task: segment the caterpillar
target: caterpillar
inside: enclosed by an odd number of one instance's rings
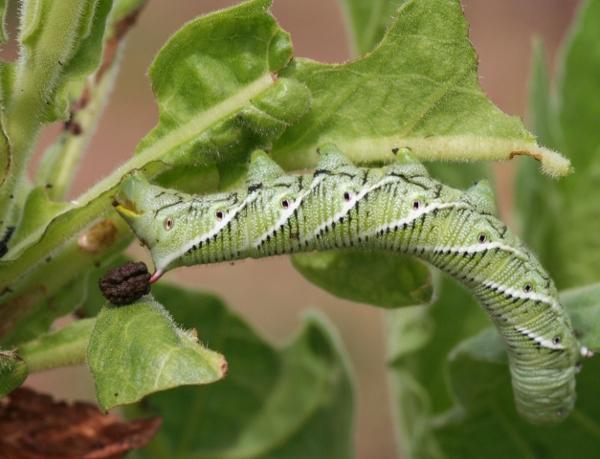
[[[469,288],[492,320],[506,345],[516,406],[522,416],[534,423],[558,421],[565,418],[573,408],[575,400],[575,379],[580,357],[590,352],[579,345],[568,316],[559,303],[554,283],[531,252],[496,216],[493,194],[486,181],[479,182],[465,192],[448,187],[431,178],[424,167],[405,150],[393,149],[397,159],[393,164],[378,168],[360,168],[351,163],[333,144],[320,148],[320,161],[313,173],[302,175],[288,175],[263,152],[252,154],[245,189],[203,196],[189,195],[149,184],[139,171],[125,178],[116,197],[116,209],[151,253],[156,269],[149,282],[156,282],[164,272],[176,267],[310,251],[351,248],[360,249],[385,249],[414,255],[453,276]]]

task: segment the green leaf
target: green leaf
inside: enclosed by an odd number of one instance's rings
[[[0,0],[0,22],[1,20],[0,29],[0,44],[3,44],[7,42],[9,38],[6,28],[6,16],[8,8],[8,4],[7,0]]]
[[[47,298],[43,298],[26,314],[19,321],[9,332],[2,336],[1,343],[5,346],[17,344],[32,340],[48,331],[56,319],[68,314],[84,301],[87,293],[86,288],[86,282],[87,276],[84,274],[83,279],[79,279],[67,285],[55,294]]]
[[[293,265],[307,280],[338,297],[358,302],[389,308],[421,304],[430,301],[433,291],[429,269],[422,263],[410,257],[383,251],[370,252],[358,251],[332,251],[314,254],[297,254],[292,259]]]
[[[586,360],[577,381],[578,399],[575,412],[563,423],[557,426],[536,427],[521,418],[515,408],[505,347],[495,329],[487,327],[489,320],[477,307],[473,298],[445,280],[439,292],[440,300],[432,305],[404,308],[389,314],[393,385],[397,405],[401,444],[407,457],[445,458],[569,457],[568,448],[574,448],[574,457],[594,457],[599,431],[594,421],[600,414],[600,406],[595,395],[600,369],[598,359]],[[600,286],[593,285],[585,288],[561,293],[560,299],[571,315],[575,328],[582,333],[582,344],[597,349],[598,335],[594,331],[597,322]]]
[[[468,27],[458,0],[412,0],[403,4],[382,41],[373,52],[360,59],[341,65],[302,60],[287,68],[281,75],[303,82],[311,91],[313,98],[312,110],[286,132],[273,146],[274,157],[287,168],[296,169],[317,162],[316,146],[328,142],[335,143],[356,162],[390,161],[393,157],[392,148],[407,147],[419,158],[426,160],[493,160],[508,159],[516,154],[533,155],[542,162],[542,168],[551,175],[566,175],[569,171],[569,162],[557,154],[538,146],[533,136],[527,132],[519,119],[505,115],[484,95],[478,83],[476,55],[468,39]]]
[[[21,385],[26,378],[28,373],[27,366],[23,360],[13,351],[0,350],[0,399]]]
[[[560,149],[568,154],[575,168],[575,174],[557,182],[536,176],[530,164],[523,164],[518,177],[518,199],[523,237],[538,255],[561,289],[589,284],[599,280],[600,260],[597,255],[600,250],[600,207],[594,202],[600,180],[600,162],[595,159],[600,151],[600,133],[597,128],[597,122],[600,112],[600,101],[588,95],[600,92],[600,80],[597,75],[600,69],[600,0],[592,0],[584,3],[571,30],[558,73],[561,77],[557,91],[553,92],[549,86],[546,68],[539,48],[536,55],[530,105],[534,126],[542,141]]]
[[[54,319],[70,312],[81,303],[84,293],[81,283],[85,283],[85,275],[93,265],[103,268],[110,258],[124,249],[131,241],[131,234],[125,222],[118,217],[104,219],[85,229],[82,233],[69,236],[69,232],[75,230],[67,212],[45,234],[58,244],[59,249],[31,259],[19,258],[13,262],[0,262],[0,341],[4,344],[30,339],[38,333],[45,331]]]
[[[149,295],[135,303],[121,308],[104,308],[98,316],[89,343],[87,361],[95,380],[97,400],[100,406],[106,410],[116,406],[135,402],[151,393],[183,385],[212,383],[222,378],[227,370],[227,363],[222,355],[208,349],[199,343],[194,331],[186,331],[178,328],[166,310]]]
[[[304,85],[289,79],[277,79],[276,74],[292,59],[292,49],[288,34],[279,28],[268,12],[271,0],[252,0],[235,7],[208,15],[189,22],[168,41],[156,57],[150,69],[152,87],[159,106],[159,123],[138,145],[137,154],[154,156],[154,151],[160,151],[162,160],[172,163],[191,163],[208,164],[245,155],[258,145],[265,145],[309,109],[310,94]]]
[[[46,369],[72,365],[84,363],[90,337],[96,321],[92,319],[85,319],[76,321],[56,331],[45,334],[32,341],[21,344],[18,349],[18,354],[25,362],[30,372],[39,371]]]
[[[562,291],[560,295],[561,302],[568,310],[572,320],[573,326],[580,337],[581,344],[596,352],[600,352],[600,284],[592,284],[586,286],[574,289]]]
[[[600,34],[600,0],[588,0],[583,3],[566,45],[567,49],[562,62],[560,72],[558,108],[560,123],[562,130],[562,146],[571,158],[576,170],[583,169],[598,161],[594,160],[600,149],[600,135],[597,122],[600,117],[600,102],[595,98],[590,98],[590,94],[597,93],[600,83],[598,79],[600,72],[600,45],[598,41]]]
[[[15,190],[23,182],[27,164],[38,134],[44,123],[67,117],[71,92],[79,94],[83,79],[96,68],[100,61],[106,22],[113,0],[31,0],[23,3],[20,18],[20,58],[14,63],[2,65],[2,124],[9,143],[3,149],[2,166],[5,162],[9,167],[7,178],[0,188],[0,212],[4,227],[14,222],[8,218],[15,206]]]
[[[27,89],[42,88],[41,94],[29,96],[38,97],[37,104],[49,122],[59,118],[66,119],[69,102],[68,96],[70,91],[81,84],[83,79],[99,65],[102,51],[102,41],[106,26],[106,20],[112,5],[112,0],[66,0],[59,2],[48,0],[30,0],[24,4],[24,9],[22,13],[20,40],[25,58],[19,65],[30,73],[25,80],[16,82],[18,86],[29,84],[33,86]],[[19,94],[14,97],[24,97]]]
[[[64,123],[63,128],[50,147],[46,149],[42,160],[36,171],[36,184],[47,188],[49,197],[55,200],[62,200],[66,198],[79,165],[109,98],[117,76],[127,37],[144,5],[146,0],[115,0],[104,35],[104,43],[101,63],[93,74],[89,76],[78,91],[76,84],[68,96],[70,108],[68,121]],[[103,38],[97,34],[96,40]],[[95,50],[100,49],[95,42]],[[80,63],[86,60],[81,58]],[[93,61],[91,67],[95,67]]]
[[[374,47],[382,38],[397,9],[406,0],[339,0],[345,15],[346,24],[352,45],[354,55],[364,55]]]
[[[58,254],[91,222],[106,214],[111,207],[113,192],[124,174],[142,168],[149,177],[165,171],[164,163],[175,165],[195,163],[205,165],[247,155],[254,144],[269,144],[270,139],[308,108],[309,94],[305,87],[289,79],[277,78],[276,73],[291,60],[291,46],[287,34],[280,29],[268,11],[270,1],[254,0],[191,21],[173,36],[157,56],[150,73],[160,112],[160,123],[140,144],[134,157],[86,192],[61,213],[57,214],[47,226],[38,228],[12,247],[0,263],[0,296],[6,287],[13,288],[51,253]]]
[[[27,196],[22,214],[21,222],[11,239],[11,243],[16,243],[23,239],[40,227],[46,226],[48,222],[55,214],[60,212],[67,207],[67,203],[55,202],[49,199],[46,188],[36,187]]]
[[[352,457],[353,392],[346,361],[338,339],[325,322],[313,316],[306,319],[300,333],[281,350],[277,350],[263,340],[241,319],[226,309],[221,301],[213,296],[184,290],[173,286],[155,285],[155,294],[160,300],[175,305],[171,309],[176,321],[198,329],[202,339],[227,356],[229,364],[228,376],[221,383],[203,387],[184,387],[147,397],[135,410],[136,415],[159,414],[164,418],[163,427],[155,439],[140,455],[146,458],[201,457],[220,458],[347,458]]]
[[[405,457],[438,457],[439,453],[437,442],[433,435],[431,423],[434,417],[452,408],[454,404],[454,399],[446,384],[446,369],[448,354],[453,347],[463,340],[489,325],[489,319],[466,290],[444,275],[436,289],[436,300],[430,305],[403,308],[388,313],[388,345],[392,379],[392,389],[396,404],[397,426],[400,439],[399,443]]]
[[[586,362],[583,370],[577,378],[577,389],[578,397],[575,411],[565,421],[557,425],[535,426],[522,419],[515,410],[508,367],[503,345],[495,330],[488,329],[457,346],[449,356],[449,382],[459,403],[456,408],[435,420],[435,436],[444,456],[448,458],[482,458],[529,457],[562,458],[566,457],[591,458],[597,457],[600,431],[596,420],[600,418],[600,402],[597,396],[597,382],[600,375],[600,361],[596,359]]]

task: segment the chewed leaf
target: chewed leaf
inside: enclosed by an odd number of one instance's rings
[[[95,380],[98,403],[104,409],[137,401],[151,393],[183,385],[212,383],[222,378],[227,371],[227,364],[223,356],[202,346],[193,332],[179,329],[164,308],[151,297],[147,296],[135,304],[120,308],[103,309],[98,316],[89,344],[87,360]]]
[[[538,145],[519,119],[502,113],[483,93],[478,82],[476,56],[468,38],[468,27],[458,0],[412,0],[404,3],[380,44],[367,56],[345,64],[336,65],[300,60],[283,74],[306,84],[313,94],[313,110],[284,134],[274,147],[274,158],[290,169],[316,162],[316,146],[332,141],[358,162],[391,161],[393,148],[408,147],[419,159],[452,161],[489,160],[506,160],[518,155],[529,155],[541,161],[543,171],[556,177],[570,173],[570,162],[558,154]]]

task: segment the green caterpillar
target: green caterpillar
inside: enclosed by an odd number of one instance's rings
[[[528,249],[494,215],[493,195],[488,184],[482,181],[464,193],[433,180],[422,165],[405,152],[396,150],[397,163],[378,169],[356,167],[331,145],[320,149],[321,160],[313,174],[288,175],[263,153],[254,153],[249,169],[246,190],[202,196],[188,195],[150,185],[138,172],[126,178],[117,197],[117,210],[124,217],[140,240],[150,249],[155,266],[151,282],[158,280],[163,273],[175,267],[309,251],[351,248],[391,250],[415,255],[450,274],[468,286],[490,316],[507,346],[516,405],[521,415],[535,423],[561,420],[572,410],[575,400],[575,376],[581,355],[590,354],[587,349],[579,346],[568,317],[558,301],[556,289],[551,279]]]

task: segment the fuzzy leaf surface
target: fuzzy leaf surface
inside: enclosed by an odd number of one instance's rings
[[[362,58],[343,64],[326,64],[300,59],[282,73],[303,83],[311,90],[313,98],[312,110],[288,130],[274,145],[274,157],[287,168],[297,168],[315,164],[317,160],[316,148],[323,143],[334,143],[354,160],[360,162],[390,161],[393,157],[392,148],[407,147],[421,160],[491,160],[508,159],[517,154],[533,155],[542,162],[542,168],[551,175],[564,175],[570,172],[568,161],[556,153],[540,148],[518,118],[505,115],[484,95],[478,83],[476,55],[468,39],[468,28],[459,0],[413,0],[403,3],[383,39],[373,51]]]
[[[137,153],[148,156],[148,151],[160,150],[162,160],[172,163],[214,163],[244,155],[258,145],[265,145],[309,109],[310,94],[304,85],[291,79],[278,79],[276,75],[292,59],[292,47],[288,34],[279,28],[268,10],[271,0],[251,0],[232,8],[201,17],[188,23],[167,42],[156,57],[149,71],[153,90],[159,106],[159,124],[138,144]]]
[[[433,292],[430,271],[424,264],[410,257],[382,251],[371,252],[357,251],[332,251],[314,254],[297,254],[292,259],[293,265],[307,280],[334,295],[341,298],[386,308],[393,308],[430,302]]]
[[[95,324],[94,319],[86,319],[76,321],[58,330],[47,333],[40,336],[34,340],[20,345],[18,349],[18,354],[26,363],[30,371],[38,371],[49,368],[80,364],[84,362],[87,348],[91,334]]]
[[[345,16],[347,30],[351,41],[354,54],[359,56],[368,53],[382,38],[386,29],[393,18],[398,8],[405,0],[339,0]]]
[[[277,72],[290,61],[292,51],[288,35],[278,27],[269,12],[270,0],[251,0],[234,7],[195,19],[174,34],[155,59],[150,74],[160,111],[159,124],[140,144],[134,157],[51,218],[48,225],[38,227],[17,242],[0,262],[0,301],[5,302],[0,309],[0,317],[13,317],[16,313],[9,303],[16,297],[33,290],[28,281],[44,268],[44,262],[51,253],[56,257],[67,249],[84,229],[110,211],[114,191],[123,176],[133,170],[142,169],[149,177],[165,171],[165,162],[173,165],[212,164],[245,155],[257,144],[266,145],[309,108],[310,95],[304,85],[289,78],[277,78]],[[126,237],[120,233],[115,244]],[[12,290],[10,294],[4,289],[9,286]]]
[[[227,378],[217,384],[203,387],[183,387],[147,397],[143,403],[128,412],[133,415],[157,414],[164,417],[163,427],[155,440],[138,456],[145,458],[201,457],[220,458],[279,458],[283,457],[338,458],[352,458],[353,390],[343,350],[329,325],[314,316],[306,319],[300,332],[282,349],[275,348],[259,336],[239,317],[226,309],[222,302],[211,295],[188,291],[174,286],[158,285],[154,287],[156,297],[171,305],[170,309],[178,322],[197,329],[202,340],[227,356],[229,367]]]
[[[212,383],[222,378],[227,370],[227,363],[222,355],[208,349],[199,343],[193,331],[185,331],[177,327],[166,310],[149,295],[135,303],[121,308],[104,308],[98,316],[89,343],[87,361],[96,383],[96,392],[99,405],[106,410],[116,406],[135,402],[151,393],[183,385]]]

